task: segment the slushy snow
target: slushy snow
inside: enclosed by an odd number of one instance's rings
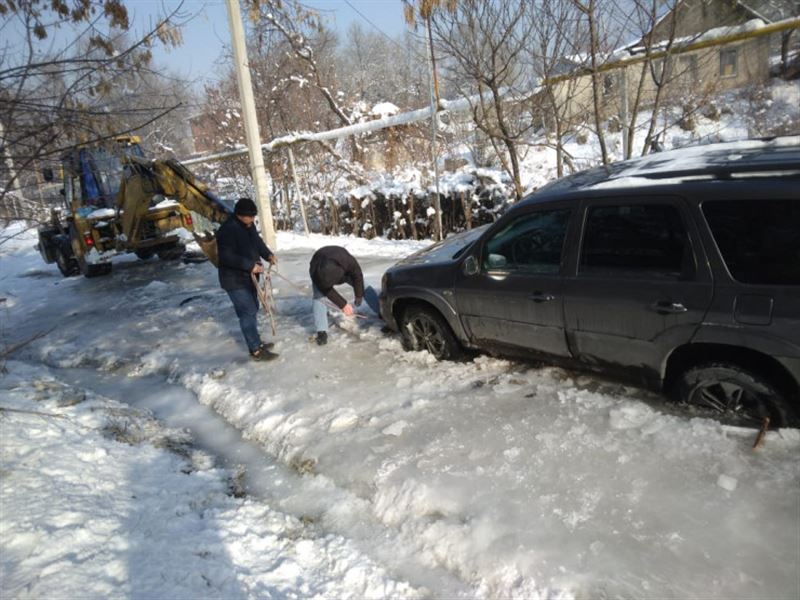
[[[800,598],[800,431],[790,429],[769,432],[759,451],[752,450],[755,432],[695,418],[647,392],[575,372],[480,355],[464,363],[440,363],[424,352],[404,352],[397,337],[381,333],[381,322],[362,307],[367,318],[349,321],[336,314],[325,348],[308,342],[313,332],[308,261],[315,248],[332,243],[347,246],[361,262],[367,283],[378,288],[385,268],[425,244],[282,234],[278,236],[279,277],[272,277],[277,306],[276,362],[250,363],[232,307],[211,265],[115,259],[113,275],[101,279],[62,278],[54,265],[42,264],[30,233],[2,246],[1,310],[4,341],[10,345],[45,332],[14,355],[0,381],[2,440],[2,505],[0,575],[3,596],[280,597],[775,598]],[[234,473],[172,430],[170,408],[184,414],[192,406],[216,413],[243,436],[217,445],[234,453],[247,442],[277,469],[253,481],[245,498],[228,496]],[[149,431],[142,441],[125,441],[125,426]],[[140,413],[146,402],[165,426]],[[200,416],[191,427],[195,436],[210,419]],[[175,389],[190,403],[176,404]]]

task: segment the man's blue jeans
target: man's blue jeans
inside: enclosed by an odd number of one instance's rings
[[[261,343],[261,339],[258,331],[257,322],[257,316],[259,308],[258,299],[255,288],[241,288],[230,290],[226,290],[234,306],[244,338],[250,352],[256,351]]]
[[[330,300],[326,300],[326,296],[312,283],[313,297],[313,311],[315,331],[319,332],[328,330],[328,321],[327,310]],[[371,286],[367,286],[364,291],[364,299],[369,307],[376,315],[380,315],[380,311],[378,295]]]

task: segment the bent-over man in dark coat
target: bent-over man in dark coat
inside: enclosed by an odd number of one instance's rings
[[[259,276],[263,271],[262,258],[273,264],[277,264],[277,257],[266,245],[261,238],[254,224],[257,209],[255,204],[250,198],[241,198],[236,203],[233,216],[229,217],[216,233],[218,253],[218,274],[221,287],[228,293],[238,317],[241,329],[251,356],[255,360],[270,360],[279,356],[271,351],[272,343],[266,344],[262,343],[257,326],[257,318],[259,303],[257,293],[251,275]]]
[[[352,316],[355,312],[353,307],[335,290],[333,286],[347,283],[353,287],[355,297],[354,304],[358,307],[365,297],[371,309],[379,315],[377,294],[372,287],[365,288],[361,267],[355,258],[342,246],[325,246],[316,251],[311,260],[309,270],[312,282],[313,296],[313,311],[317,345],[327,344],[328,317],[325,299],[333,303],[347,316]]]

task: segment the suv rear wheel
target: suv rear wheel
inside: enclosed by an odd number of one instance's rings
[[[417,351],[426,350],[439,360],[454,360],[460,358],[463,351],[451,329],[442,316],[434,309],[416,304],[403,311],[400,326],[405,349]]]
[[[727,424],[748,427],[761,427],[765,417],[770,417],[770,428],[785,427],[795,422],[795,416],[784,395],[765,378],[734,363],[724,362],[715,362],[700,365],[692,368],[683,373],[677,383],[677,393],[679,400],[701,416],[706,416]]]

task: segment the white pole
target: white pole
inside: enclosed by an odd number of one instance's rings
[[[277,246],[271,209],[270,192],[270,184],[265,171],[258,124],[245,42],[244,29],[240,13],[239,0],[226,0],[227,10],[230,23],[234,59],[242,109],[252,176],[256,193],[262,236],[270,249],[276,252]]]
[[[431,150],[435,181],[435,194],[434,207],[436,214],[436,218],[437,240],[441,241],[444,237],[442,223],[442,214],[440,200],[439,178],[437,148],[436,139],[438,120],[438,102],[437,91],[435,85],[435,79],[436,75],[434,70],[433,53],[430,25],[430,20],[426,18],[426,24],[429,41],[427,45],[430,77],[431,113]]]
[[[631,157],[631,149],[629,146],[629,96],[628,89],[627,68],[620,68],[620,108],[619,112],[621,124],[622,141],[623,149],[623,159],[626,160]]]

